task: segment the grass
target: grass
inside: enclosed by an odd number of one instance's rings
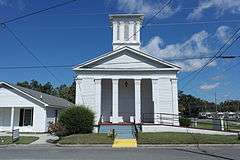
[[[62,144],[112,144],[112,138],[107,135],[108,134],[102,134],[92,133],[90,134],[77,134],[64,137],[60,139],[59,143]]]
[[[213,127],[212,120],[208,120],[204,119],[203,121],[203,119],[199,119],[197,125],[196,129],[197,128],[208,129],[213,129]],[[226,131],[228,129],[230,131],[240,131],[240,123],[238,122],[228,121],[228,128],[225,123],[225,127]],[[193,127],[193,126],[194,125],[190,126]]]
[[[20,140],[15,141],[14,144],[29,144],[39,139],[38,137],[24,136],[23,136],[18,139]],[[13,144],[12,139],[12,137],[10,136],[1,136],[0,139],[0,145],[2,145]]]
[[[198,123],[196,128],[209,129],[213,129],[213,125],[210,123],[202,123],[200,122]]]
[[[161,132],[163,133],[140,133],[139,135],[139,139],[138,143],[141,144],[194,144],[198,143],[203,144],[239,144],[240,142],[240,140],[237,139],[237,136],[233,136],[217,135],[197,134],[183,133],[165,132]]]

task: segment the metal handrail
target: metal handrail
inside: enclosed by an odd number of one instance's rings
[[[138,142],[138,133],[139,135],[138,131],[135,119],[135,118],[134,116],[133,129],[134,127],[133,131],[136,139]]]

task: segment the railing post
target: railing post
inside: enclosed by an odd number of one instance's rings
[[[115,129],[112,129],[112,138],[114,141],[115,137]]]

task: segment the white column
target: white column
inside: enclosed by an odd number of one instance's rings
[[[95,102],[96,106],[95,110],[96,116],[95,123],[97,124],[99,122],[101,115],[101,79],[95,79],[95,86],[96,92],[95,99],[96,97]]]
[[[118,91],[119,93],[118,87],[119,89],[118,84],[119,80],[117,79],[112,79],[112,117],[111,115],[110,120],[113,123],[123,122],[122,121],[118,114],[118,109],[119,105],[118,104]]]
[[[13,131],[14,127],[14,107],[11,107],[11,133]]]
[[[124,40],[124,27],[125,23],[122,21],[119,22],[120,26],[120,42],[122,42],[123,44]]]
[[[172,99],[172,114],[177,115],[178,115],[178,94],[177,83],[177,79],[170,79],[171,83]],[[174,125],[179,125],[179,118],[178,116],[174,116]]]
[[[135,86],[135,122],[137,123],[141,123],[141,79],[136,79],[134,80]]]
[[[134,21],[130,21],[129,24],[129,41],[132,42],[133,42],[134,38]]]
[[[77,79],[75,80],[76,84],[76,88],[75,103],[77,105],[84,105],[83,98],[81,95],[81,84],[82,80],[81,79]]]
[[[159,91],[160,93],[159,89],[159,85],[158,81],[159,83],[158,79],[152,79],[152,95],[154,106],[154,124],[159,124],[160,122],[160,115],[157,113],[160,113],[159,108]]]
[[[136,36],[137,42],[141,43],[140,42],[140,34],[141,24],[138,20],[136,23]]]
[[[113,23],[112,26],[113,32],[112,30],[113,34],[112,32],[113,36],[113,42],[116,42],[117,40],[117,34],[118,34],[117,30],[118,26],[118,22],[114,21],[115,22],[111,22]]]

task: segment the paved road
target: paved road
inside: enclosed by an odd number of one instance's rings
[[[127,149],[122,149],[100,148],[92,148],[84,147],[86,148],[68,147],[57,147],[53,146],[45,147],[40,147],[33,146],[29,147],[16,147],[0,148],[0,158],[5,160],[10,159],[25,159],[23,160],[30,159],[65,159],[96,160],[162,160],[188,160],[192,159],[197,160],[217,160],[215,159],[222,160],[235,160],[240,159],[240,147],[201,147],[198,149],[195,147],[185,147],[153,148],[149,148]]]

